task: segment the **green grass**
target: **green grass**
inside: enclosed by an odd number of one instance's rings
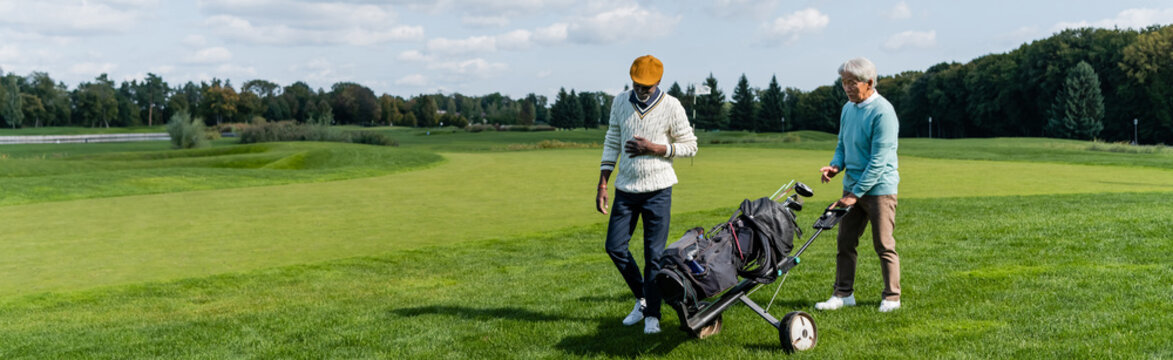
[[[474,153],[447,153],[443,164],[415,171],[338,181],[46,202],[0,207],[0,242],[12,246],[0,255],[0,294],[24,294],[173,279],[384,253],[426,245],[492,238],[506,238],[567,227],[603,223],[607,218],[594,212],[593,203],[599,153],[591,149]],[[901,198],[1161,191],[1173,191],[1173,171],[1139,168],[906,158],[902,158]],[[766,196],[790,179],[805,181],[816,191],[815,204],[829,204],[840,191],[839,183],[817,184],[816,171],[829,157],[825,152],[777,149],[713,148],[702,150],[703,157],[676,164],[681,183],[675,188],[673,210],[679,213],[733,207],[744,198]],[[175,180],[182,189],[201,182],[176,176],[141,185],[165,187]],[[84,173],[71,176],[98,181],[125,173],[113,170],[99,178],[85,178]],[[128,175],[126,182],[137,184],[156,179]],[[278,177],[296,176],[297,171],[274,171]],[[151,171],[186,174],[188,168]],[[209,169],[197,169],[191,176],[207,176]],[[62,257],[72,258],[70,266],[58,266]],[[37,190],[33,188],[9,192],[17,195]],[[46,192],[61,192],[59,187],[46,187]],[[241,169],[211,169],[235,173]],[[106,191],[86,188],[78,191]]]
[[[12,158],[0,160],[0,188],[6,195],[0,199],[0,205],[14,205],[41,202],[200,190],[210,190],[283,184],[328,181],[380,175],[426,166],[441,161],[441,157],[433,153],[413,150],[362,145],[323,143],[266,143],[260,144],[216,147],[208,149],[102,153],[56,158]]]
[[[898,151],[900,155],[945,159],[1038,162],[1071,164],[1139,166],[1167,169],[1173,169],[1173,152],[1164,147],[1149,146],[1135,147],[1143,150],[1129,151],[1086,141],[1040,138],[948,139],[902,138]],[[470,133],[449,129],[435,129],[427,130],[400,128],[375,128],[400,142],[404,147],[449,152],[476,152],[537,149],[540,141],[555,140],[560,142],[594,146],[600,149],[605,133],[603,129],[544,132],[490,132]],[[713,132],[701,131],[697,133],[700,149],[731,147],[746,148],[776,148],[806,150],[833,151],[836,144],[835,134],[810,131],[756,134],[738,131],[723,131]]]
[[[900,138],[898,152],[901,157],[910,156],[945,159],[1037,162],[1074,164],[1140,166],[1167,169],[1173,169],[1173,152],[1159,146],[1144,146],[1132,147],[1128,145],[1109,147],[1086,141],[1040,138],[951,139]],[[782,141],[769,141],[768,138],[738,143],[732,146],[803,149],[831,151],[835,150],[836,140],[833,136],[823,141],[814,140],[786,142]],[[723,144],[723,140],[716,139],[709,143]],[[1135,148],[1132,152],[1119,148]]]
[[[417,248],[392,254],[107,289],[29,296],[0,304],[0,358],[233,358],[622,358],[640,356],[675,358],[778,358],[777,332],[741,305],[724,312],[724,332],[708,340],[691,340],[678,330],[675,313],[665,314],[663,334],[647,336],[617,323],[631,303],[618,276],[600,248],[602,223],[536,235]],[[1167,193],[916,199],[902,200],[898,239],[903,262],[904,308],[888,315],[876,312],[880,282],[875,257],[861,256],[857,297],[861,305],[831,313],[815,312],[810,305],[826,297],[833,274],[833,235],[821,237],[786,281],[773,313],[802,310],[814,313],[822,337],[817,348],[794,358],[1161,358],[1173,356],[1172,317],[1155,315],[1173,312],[1168,296],[1173,277],[1173,242],[1167,241],[1173,203],[1163,200]],[[673,234],[693,225],[709,225],[726,216],[724,210],[680,214],[674,221]],[[766,303],[775,287],[771,285],[751,297]],[[1039,202],[1052,204],[1045,213],[1036,212]],[[808,226],[814,214],[801,214],[800,221]]]
[[[0,160],[15,159],[36,159],[40,160],[59,159],[83,155],[119,152],[160,151],[171,150],[171,145],[169,141],[139,141],[137,142],[107,143],[81,143],[59,144],[10,144],[0,145]],[[225,145],[229,140],[224,139],[213,142],[218,145]]]
[[[726,312],[726,332],[706,341],[689,340],[675,329],[675,314],[665,315],[665,333],[651,338],[616,323],[630,307],[624,286],[600,248],[606,219],[592,210],[602,131],[471,133],[383,128],[403,145],[399,148],[338,144],[286,143],[239,146],[224,138],[211,149],[176,151],[164,143],[0,145],[0,337],[0,358],[534,358],[662,356],[672,358],[762,358],[779,356],[776,332],[742,306]],[[816,350],[796,357],[842,358],[1089,358],[1161,358],[1173,356],[1170,331],[1169,302],[1173,166],[1165,153],[1126,153],[1091,150],[1088,142],[1042,139],[902,140],[898,247],[904,260],[905,308],[894,314],[878,314],[879,267],[866,246],[861,249],[859,307],[816,315],[823,338]],[[742,198],[767,195],[791,178],[809,183],[817,193],[808,206],[832,202],[840,184],[817,184],[817,169],[829,160],[835,136],[823,133],[765,134],[701,132],[701,156],[676,161],[673,234],[721,221]],[[827,296],[833,269],[833,235],[827,234],[817,243],[785,285],[775,312],[809,308]],[[754,295],[755,300],[767,302],[773,286]],[[800,218],[808,226],[815,214],[809,211]]]

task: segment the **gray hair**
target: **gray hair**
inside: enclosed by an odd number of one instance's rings
[[[841,76],[847,75],[852,77],[857,81],[867,81],[871,80],[874,85],[877,74],[876,66],[869,60],[863,57],[859,57],[847,61],[840,66],[838,71]]]

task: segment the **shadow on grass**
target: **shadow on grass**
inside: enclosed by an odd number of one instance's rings
[[[577,299],[576,300],[584,302],[621,302],[628,303],[632,301],[632,297],[630,294],[617,292],[610,295],[606,295],[584,296]]]
[[[662,356],[668,354],[682,343],[691,339],[687,334],[674,328],[670,328],[671,324],[662,324],[666,327],[659,334],[649,335],[643,333],[642,323],[634,326],[623,326],[617,318],[608,317],[597,319],[598,327],[593,334],[565,337],[554,347],[565,353],[578,356],[606,356],[631,358],[649,355]]]
[[[682,331],[666,326],[661,333],[653,335],[644,335],[642,323],[635,326],[623,326],[618,318],[610,317],[584,318],[553,315],[515,307],[479,308],[456,306],[440,306],[436,305],[391,310],[391,313],[404,317],[410,317],[432,315],[445,315],[467,320],[484,320],[505,319],[535,322],[556,322],[573,321],[597,324],[597,329],[591,334],[563,338],[555,347],[559,351],[580,356],[597,356],[602,355],[624,357],[634,357],[646,355],[665,355],[690,338]],[[579,298],[588,301],[613,301],[624,296],[603,296]]]
[[[398,316],[409,317],[438,314],[447,315],[463,319],[487,320],[492,319],[509,319],[513,320],[542,322],[557,321],[591,321],[596,319],[586,318],[577,318],[552,315],[516,307],[486,308],[476,308],[456,306],[426,306],[421,307],[398,309],[390,311]]]

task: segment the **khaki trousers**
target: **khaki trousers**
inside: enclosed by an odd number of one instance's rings
[[[895,249],[895,240],[893,236],[897,195],[862,196],[839,224],[839,231],[837,239],[838,247],[834,288],[834,296],[845,297],[853,294],[857,260],[856,249],[862,234],[870,221],[874,249],[880,260],[884,287],[882,294],[884,300],[896,301],[900,299],[900,270],[899,257]],[[845,197],[849,192],[844,192]]]

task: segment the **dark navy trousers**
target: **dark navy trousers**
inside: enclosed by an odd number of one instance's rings
[[[606,241],[606,251],[616,266],[636,298],[644,298],[647,304],[643,316],[660,318],[661,296],[653,277],[662,267],[659,261],[665,247],[669,229],[672,187],[664,189],[646,193],[628,193],[617,190],[612,206]],[[644,270],[642,274],[629,248],[629,242],[640,218],[643,220],[644,242]]]

